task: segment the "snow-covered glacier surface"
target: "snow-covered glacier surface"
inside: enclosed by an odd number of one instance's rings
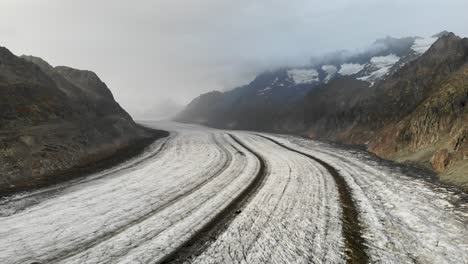
[[[171,131],[171,136],[157,141],[142,155],[111,169],[74,181],[32,192],[20,194],[0,200],[0,263],[158,263],[190,240],[239,197],[247,187],[253,184],[260,174],[264,176],[242,205],[236,208],[232,218],[204,247],[203,251],[186,260],[193,263],[344,263],[347,250],[343,236],[342,209],[336,183],[326,168],[312,159],[288,149],[254,133],[249,132],[216,130],[195,126],[170,123],[151,123],[155,127]],[[377,263],[465,263],[468,258],[468,239],[466,206],[457,192],[407,175],[402,171],[370,158],[366,154],[296,137],[263,134],[289,147],[319,158],[335,168],[345,179],[352,193],[363,229],[363,235],[370,260]]]
[[[290,145],[317,157],[338,168],[352,190],[354,198],[359,209],[362,222],[364,226],[364,234],[372,261],[376,263],[468,263],[468,212],[467,195],[449,187],[444,187],[418,177],[417,172],[409,172],[406,167],[393,166],[389,163],[380,161],[366,152],[342,149],[318,142],[288,136],[281,139],[284,144]]]

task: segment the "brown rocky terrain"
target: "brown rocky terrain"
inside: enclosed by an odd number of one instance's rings
[[[86,168],[105,160],[111,160],[114,154],[118,153],[122,157],[126,152],[133,153],[138,148],[142,148],[160,134],[137,125],[130,116],[114,99],[111,92],[95,73],[66,67],[53,67],[40,58],[29,56],[17,57],[5,48],[0,47],[0,94],[2,99],[0,106],[0,194],[34,187],[69,178]]]
[[[441,180],[468,188],[468,110],[466,106],[468,99],[468,65],[463,65],[460,69],[451,74],[448,78],[437,83],[434,90],[418,106],[414,111],[397,123],[387,124],[369,145],[370,150],[382,156],[402,161],[415,162],[432,168],[441,173]]]
[[[311,102],[324,101],[330,103],[332,111],[326,110],[320,117],[322,124],[310,119],[309,133],[316,134],[321,138],[335,140],[347,143],[367,145],[369,150],[383,157],[416,164],[431,168],[439,172],[443,181],[468,189],[467,133],[468,111],[466,105],[468,101],[468,39],[458,37],[451,33],[441,37],[424,55],[406,65],[392,75],[379,83],[366,94],[360,89],[353,88],[352,81],[333,90],[333,83],[323,89],[340,95],[332,98],[340,98],[347,93],[344,106],[330,98],[330,94],[323,96],[314,96]],[[309,112],[313,117],[315,112]]]

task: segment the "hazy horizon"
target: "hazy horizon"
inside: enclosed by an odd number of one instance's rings
[[[0,34],[2,38],[1,46],[5,46],[17,55],[34,55],[42,58],[54,66],[63,65],[94,71],[109,86],[118,102],[131,113],[153,108],[155,104],[171,99],[180,104],[186,104],[197,95],[213,90],[226,90],[248,82],[259,72],[276,67],[307,64],[312,56],[343,49],[353,50],[365,48],[376,39],[384,37],[429,36],[444,30],[451,31],[463,36],[468,36],[468,19],[464,13],[468,8],[468,2],[460,0],[442,1],[380,1],[362,0],[358,1],[340,0],[329,3],[302,0],[288,1],[221,1],[217,0],[187,1],[141,1],[137,4],[129,1],[93,1],[87,0],[76,2],[58,0],[46,1],[20,0],[7,0],[0,3]]]

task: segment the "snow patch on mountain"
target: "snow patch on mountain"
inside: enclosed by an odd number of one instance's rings
[[[364,69],[364,65],[351,63],[346,63],[341,65],[338,74],[345,76],[356,74],[362,70]]]
[[[421,54],[425,53],[432,45],[438,38],[436,37],[430,37],[428,38],[417,38],[414,43],[411,49],[415,51],[416,53]]]
[[[266,93],[272,89],[272,88],[268,86],[269,87],[267,87],[263,89],[258,91],[258,95],[261,96],[266,94],[264,93]]]
[[[391,55],[383,56],[379,56],[371,58],[369,69],[371,70],[370,74],[362,77],[358,78],[360,80],[367,81],[372,83],[377,80],[383,77],[389,73],[392,66],[400,60],[400,57],[397,56],[393,54],[389,54]]]
[[[319,81],[319,75],[316,69],[292,69],[287,71],[287,73],[289,77],[293,80],[295,84],[300,84],[311,83],[315,81]]]
[[[325,83],[327,83],[338,71],[337,67],[333,65],[324,65],[320,68],[327,73],[327,75],[324,80]]]

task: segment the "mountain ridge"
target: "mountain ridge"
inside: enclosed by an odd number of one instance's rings
[[[120,157],[142,150],[148,143],[163,134],[142,127],[136,124],[128,113],[115,101],[109,89],[94,72],[77,70],[69,67],[54,67],[39,57],[29,56],[18,57],[5,48],[0,46],[0,94],[3,98],[0,104],[0,163],[0,194],[31,188],[81,175],[80,171],[93,168],[95,163],[103,165],[102,161],[120,160],[116,155]]]
[[[467,116],[466,104],[468,93],[464,80],[467,76],[465,71],[468,59],[468,39],[459,37],[450,32],[442,32],[429,38],[402,38],[397,46],[405,48],[398,50],[372,51],[374,56],[369,58],[366,64],[357,66],[355,60],[341,61],[342,65],[335,66],[334,75],[326,80],[319,71],[323,64],[317,64],[314,69],[317,73],[307,80],[319,80],[305,83],[306,92],[302,94],[293,92],[294,101],[288,101],[288,97],[276,91],[278,87],[272,86],[272,81],[280,75],[271,77],[262,85],[254,85],[250,84],[243,88],[237,88],[229,92],[243,94],[242,100],[251,102],[248,108],[242,103],[232,105],[232,110],[223,109],[229,93],[216,93],[214,97],[194,100],[190,105],[190,116],[183,112],[176,118],[177,121],[190,122],[221,128],[258,130],[270,132],[302,134],[317,139],[337,141],[342,143],[364,145],[371,151],[382,157],[399,161],[412,163],[438,171],[442,180],[468,189],[468,176],[466,172],[468,155],[466,120]],[[278,100],[270,100],[271,108],[264,107],[253,91],[276,93]],[[373,47],[399,40],[391,38],[376,40]],[[197,112],[197,102],[202,103],[205,108],[205,112]],[[296,83],[280,91],[294,91]],[[251,90],[241,93],[241,89]],[[341,71],[349,74],[337,74]],[[349,64],[343,69],[345,63]]]
[[[286,67],[262,73],[247,85],[232,89],[223,93],[223,99],[211,99],[205,98],[203,105],[195,108],[196,99],[190,103],[190,111],[183,111],[175,117],[176,121],[184,122],[202,121],[197,123],[220,128],[264,130],[275,132],[297,132],[306,128],[299,121],[304,119],[302,111],[298,111],[296,105],[301,105],[304,97],[318,87],[336,78],[347,76],[364,81],[370,86],[397,70],[402,66],[420,55],[421,47],[427,48],[429,41],[415,48],[417,37],[394,38],[387,37],[375,41],[366,50],[355,52],[341,51],[327,54],[319,58],[312,58],[310,65],[297,68]],[[212,112],[220,114],[204,116],[206,111],[198,113],[197,109],[204,109],[206,104],[211,104]],[[274,122],[270,119],[280,119]]]

